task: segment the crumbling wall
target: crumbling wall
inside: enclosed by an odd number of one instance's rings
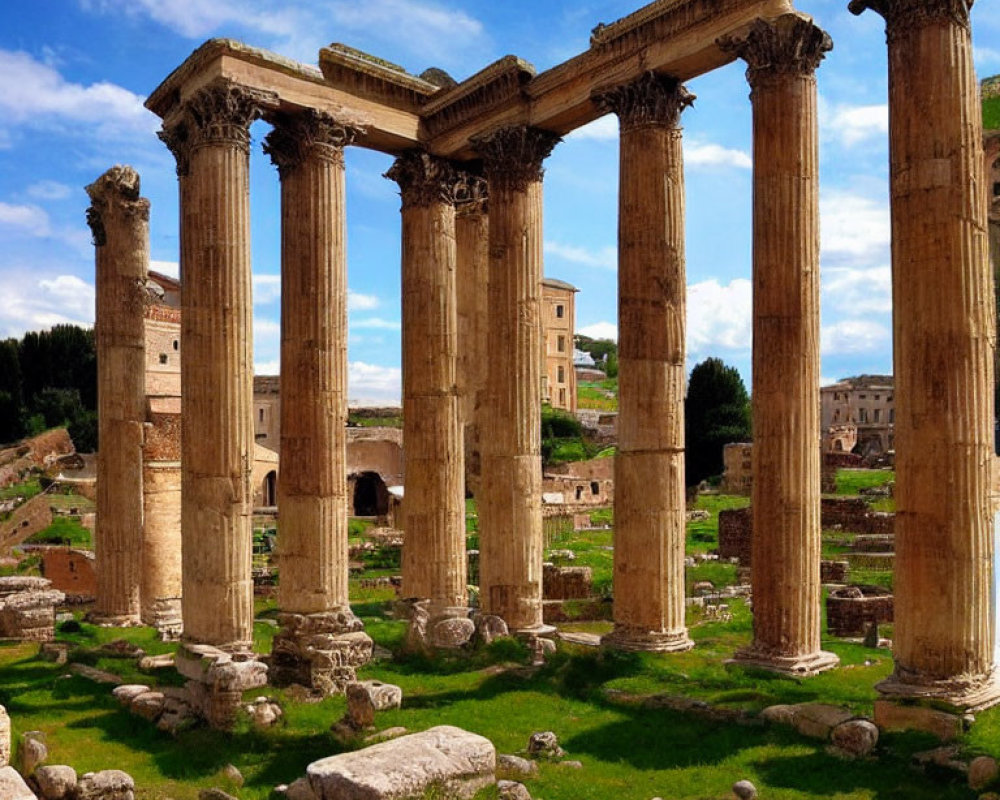
[[[872,624],[893,622],[893,595],[886,589],[873,586],[851,586],[832,591],[826,599],[827,619],[827,626],[830,633],[837,636],[863,636]]]
[[[69,602],[88,602],[96,597],[96,581],[95,556],[91,551],[61,547],[46,549],[42,555],[41,570],[44,577],[51,582],[52,588],[64,592]]]

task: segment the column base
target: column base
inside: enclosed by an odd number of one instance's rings
[[[101,612],[91,611],[85,617],[86,621],[99,627],[139,627],[144,624],[138,615],[126,615],[106,614]]]
[[[279,613],[280,630],[274,637],[270,662],[270,683],[275,686],[302,685],[324,696],[343,694],[348,684],[356,680],[356,670],[371,660],[373,645],[371,638],[363,630],[363,624],[346,605],[335,610],[311,614]]]
[[[267,682],[268,666],[246,655],[230,653],[209,645],[183,644],[177,650],[175,664],[179,673],[188,679],[185,685],[184,700],[190,711],[207,722],[211,728],[227,731],[233,727],[241,709],[243,693],[249,689],[265,686]]]
[[[162,641],[179,641],[183,631],[183,622],[180,598],[155,600],[148,606],[143,608],[141,616],[143,623],[156,628]]]
[[[430,600],[417,599],[403,601],[397,605],[397,615],[409,620],[405,647],[412,652],[430,652],[436,650],[456,650],[465,647],[471,643],[476,629],[475,624],[470,617],[471,609],[463,606],[445,606]]]
[[[877,684],[876,688],[886,701],[902,701],[905,705],[925,704],[957,713],[964,713],[980,711],[1000,704],[1000,675],[995,669],[987,675],[978,677],[958,676],[949,680],[923,680],[915,674],[902,674],[898,669],[888,678]]]
[[[694,647],[694,641],[690,639],[686,629],[674,632],[665,632],[647,631],[639,627],[617,624],[612,632],[602,637],[601,645],[615,649],[633,652],[657,652],[664,653],[688,651]]]
[[[825,650],[800,656],[782,656],[751,646],[736,653],[733,658],[724,663],[753,667],[797,678],[814,676],[838,666],[840,662],[838,656]]]

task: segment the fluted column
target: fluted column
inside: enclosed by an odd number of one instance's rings
[[[457,376],[464,441],[465,473],[466,488],[478,498],[481,472],[480,459],[480,424],[487,373],[488,307],[488,273],[489,255],[487,199],[488,188],[484,178],[467,175],[461,190],[456,197],[456,269],[458,332],[458,363]]]
[[[400,156],[385,176],[399,183],[402,199],[402,315],[404,450],[406,485],[405,537],[402,557],[403,597],[428,602],[428,636],[431,644],[461,644],[439,640],[435,633],[439,620],[468,616],[467,604],[463,478],[464,460],[457,379],[457,324],[455,202],[456,173],[451,164],[420,151],[410,151]],[[473,625],[466,619],[469,636]]]
[[[850,9],[858,14],[869,6],[885,17],[888,41],[894,328],[896,491],[895,625],[893,634],[895,673],[877,687],[888,697],[931,697],[966,709],[993,705],[1000,697],[994,665],[993,528],[989,499],[990,467],[993,456],[993,354],[995,343],[995,316],[987,243],[987,200],[982,149],[982,123],[973,61],[969,14],[972,0],[855,0]]]
[[[684,563],[686,524],[684,462],[685,329],[684,180],[680,114],[695,98],[674,78],[649,73],[632,83],[595,96],[600,108],[618,114],[620,125],[619,261],[619,439],[615,465],[614,631],[604,638],[610,645],[628,650],[679,651],[693,647],[685,625]]]
[[[796,675],[810,675],[837,665],[838,657],[821,650],[820,519],[820,404],[818,152],[816,67],[832,46],[829,36],[805,17],[791,14],[755,22],[744,39],[719,42],[747,62],[753,112],[754,169],[753,228],[753,546],[752,573],[754,636],[751,646],[735,655],[737,661]]]
[[[489,215],[489,328],[486,403],[481,427],[480,556],[480,602],[484,613],[501,616],[512,630],[528,632],[542,630],[542,540],[540,431],[541,423],[541,280],[543,275],[542,236],[542,162],[560,139],[550,132],[524,126],[500,129],[475,141],[490,188]]]
[[[145,410],[145,346],[143,316],[149,256],[149,200],[140,197],[140,177],[132,167],[115,166],[86,188],[92,202],[87,214],[96,250],[96,340],[98,363],[98,413],[99,437],[95,547],[97,562],[97,591],[93,618],[100,623],[118,625],[138,624],[140,619],[143,531],[142,447]]]
[[[182,371],[182,477],[183,611],[185,640],[232,650],[248,650],[252,641],[253,601],[251,573],[251,478],[254,438],[252,415],[252,321],[249,210],[249,124],[260,115],[262,104],[274,100],[265,94],[222,82],[198,90],[165,126],[162,137],[177,157],[180,186],[183,367]]]

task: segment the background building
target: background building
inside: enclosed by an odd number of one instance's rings
[[[857,430],[857,442],[854,451],[864,456],[877,455],[894,449],[894,428],[895,420],[893,375],[861,375],[841,380],[835,384],[821,388],[821,419],[824,432],[853,425]]]
[[[559,279],[546,278],[542,280],[543,298],[543,337],[544,359],[542,401],[554,407],[575,413],[577,409],[577,386],[574,365],[575,294],[579,289]]]

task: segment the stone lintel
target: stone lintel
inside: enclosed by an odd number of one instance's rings
[[[796,678],[811,677],[838,666],[840,662],[839,657],[833,653],[822,651],[801,656],[782,656],[761,652],[751,647],[737,652],[732,659],[728,659],[723,663],[756,668]]]
[[[427,99],[440,91],[439,87],[420,78],[409,74],[400,66],[340,43],[334,43],[321,49],[319,55],[320,68],[325,80],[329,83],[359,96],[366,97],[415,113]]]

